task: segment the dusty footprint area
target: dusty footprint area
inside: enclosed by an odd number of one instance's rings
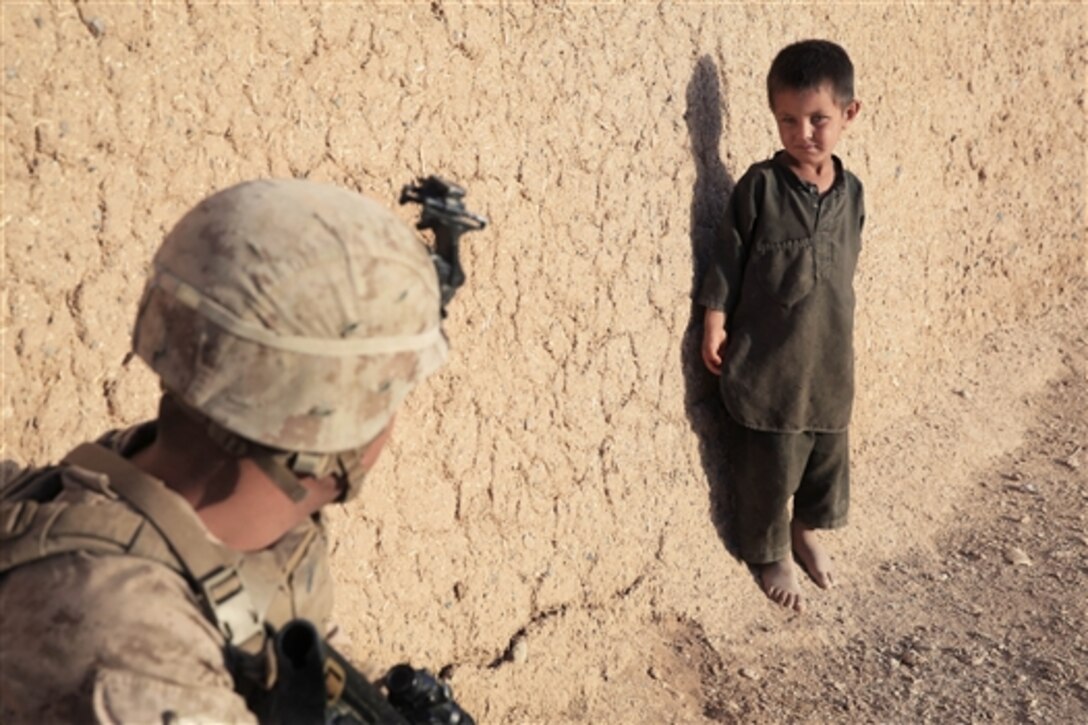
[[[844,5],[496,3],[210,3],[16,2],[1,3],[3,134],[0,457],[24,464],[53,461],[80,441],[151,415],[157,383],[128,352],[132,320],[152,252],[174,221],[200,197],[245,178],[298,176],[340,183],[390,203],[413,177],[438,172],[467,186],[469,208],[490,217],[489,229],[466,238],[463,262],[469,277],[446,321],[454,352],[447,367],[411,398],[361,501],[330,511],[338,618],[348,653],[374,673],[403,658],[450,674],[459,700],[484,723],[580,722],[1084,720],[1085,456],[1085,124],[1086,11],[1081,4]],[[690,301],[734,179],[778,147],[761,84],[777,49],[803,37],[830,37],[848,48],[857,67],[862,113],[838,151],[865,184],[868,216],[858,276],[853,523],[829,542],[843,577],[835,592],[812,594],[810,614],[795,619],[769,605],[723,542],[720,405],[697,351],[698,316]]]

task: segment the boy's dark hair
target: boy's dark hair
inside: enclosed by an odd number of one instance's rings
[[[768,102],[773,111],[775,93],[785,89],[801,91],[819,88],[827,83],[831,85],[834,97],[839,106],[844,107],[854,100],[854,72],[853,65],[846,51],[836,43],[824,40],[804,40],[792,44],[782,49],[774,59],[767,77]]]

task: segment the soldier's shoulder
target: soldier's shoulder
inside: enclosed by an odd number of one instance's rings
[[[6,488],[10,482],[16,479],[28,470],[25,466],[12,459],[4,459],[0,461],[0,490]]]
[[[0,638],[6,653],[34,653],[33,657],[10,658],[1,680],[27,712],[54,712],[49,699],[62,698],[72,702],[65,706],[89,719],[92,709],[101,722],[161,722],[165,721],[252,722],[253,718],[236,692],[224,659],[222,638],[206,618],[183,578],[166,567],[137,557],[68,554],[46,559],[10,572],[0,584]]]
[[[142,557],[74,552],[42,558],[10,570],[0,584],[0,605],[9,616],[4,624],[23,619],[28,625],[34,620],[68,621],[67,613],[73,613],[73,625],[81,630],[92,627],[103,633],[127,627],[134,621],[153,623],[157,618],[166,621],[195,615],[202,620],[199,605],[183,576],[162,564]]]

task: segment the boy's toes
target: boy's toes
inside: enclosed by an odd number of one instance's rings
[[[799,594],[792,592],[778,591],[770,598],[782,607],[799,612],[803,611],[803,602],[802,598]]]
[[[822,589],[830,589],[833,583],[831,571],[832,567],[832,561],[825,549],[821,546],[816,537],[815,531],[808,528],[801,522],[795,519],[791,524],[791,529],[793,548],[801,567],[813,582]]]
[[[806,568],[810,577],[819,588],[827,590],[831,588],[833,584],[833,578],[830,570],[815,568],[810,571]]]
[[[799,612],[803,612],[804,606],[799,585],[794,574],[792,566],[787,562],[775,562],[764,566],[761,575],[762,588],[767,597],[780,606]]]
[[[803,569],[812,581],[820,588],[825,590],[830,589],[833,585],[833,580],[831,572],[817,569],[811,569],[804,565]]]

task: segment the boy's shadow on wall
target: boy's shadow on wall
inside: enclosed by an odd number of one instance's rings
[[[738,559],[731,531],[732,506],[726,466],[724,430],[725,414],[720,398],[717,378],[704,365],[701,355],[703,308],[694,302],[703,276],[710,262],[717,231],[724,216],[726,204],[734,184],[720,156],[719,145],[722,132],[722,112],[723,102],[718,67],[708,55],[698,60],[687,88],[685,120],[688,128],[696,171],[691,208],[691,237],[693,266],[691,315],[681,342],[681,361],[685,387],[685,410],[693,431],[698,438],[701,461],[709,483],[710,517],[726,549]]]

